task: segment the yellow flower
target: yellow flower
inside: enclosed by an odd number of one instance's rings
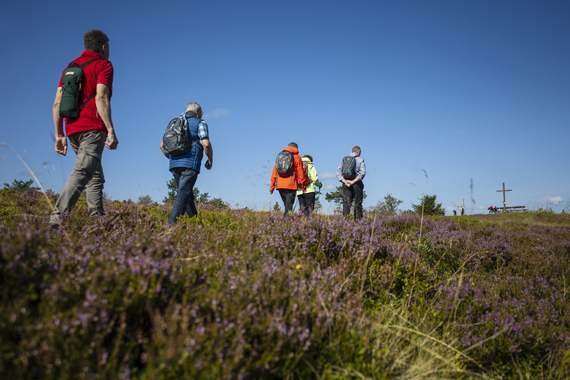
[[[301,264],[297,264],[299,265],[296,265],[296,269],[300,269],[301,268]]]

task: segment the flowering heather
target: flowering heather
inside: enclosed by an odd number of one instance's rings
[[[510,364],[527,361],[560,363],[570,344],[566,283],[570,250],[570,222],[560,215],[559,225],[519,223],[498,226],[492,219],[423,219],[412,215],[354,221],[334,216],[291,217],[239,210],[202,210],[197,218],[185,219],[169,230],[167,207],[135,204],[131,202],[106,202],[106,215],[94,221],[87,218],[83,199],[72,213],[64,218],[63,229],[51,230],[46,222],[49,209],[44,196],[34,191],[0,190],[0,297],[0,376],[13,378],[226,379],[391,378],[459,378],[494,373],[498,361],[512,376],[519,368]],[[548,372],[561,376],[565,369],[559,364]]]

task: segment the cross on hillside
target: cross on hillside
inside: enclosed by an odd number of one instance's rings
[[[497,190],[497,192],[503,192],[503,204],[504,212],[506,212],[506,192],[508,191],[512,191],[511,189],[507,190],[505,190],[505,183],[503,183],[503,189],[501,190]]]

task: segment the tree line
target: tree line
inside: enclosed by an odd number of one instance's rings
[[[437,195],[423,195],[423,197],[419,199],[419,204],[412,204],[412,209],[408,210],[402,210],[398,207],[404,202],[388,193],[383,200],[379,200],[375,205],[365,210],[368,216],[393,216],[401,214],[434,215],[445,215],[445,210],[442,205],[442,203],[437,203],[436,199]],[[342,208],[343,196],[342,186],[337,186],[335,190],[325,194],[325,199],[331,203],[332,201],[338,211]],[[363,193],[363,200],[367,198],[366,190]]]
[[[436,199],[436,195],[425,195],[419,199],[419,204],[412,204],[412,209],[408,210],[402,210],[398,207],[404,202],[388,193],[383,200],[379,200],[376,204],[366,210],[368,216],[393,216],[401,214],[434,215],[445,215],[445,210],[441,203],[437,203]],[[215,208],[224,209],[229,208],[229,204],[220,198],[211,198],[208,192],[201,193],[197,187],[193,189],[196,205],[210,205]],[[333,203],[338,211],[342,206],[343,195],[342,190],[342,186],[337,186],[335,190],[325,194],[325,200]],[[18,180],[14,180],[12,184],[4,183],[4,189],[25,190],[39,190],[39,187],[33,187],[33,180],[26,181]],[[163,203],[168,204],[173,204],[176,198],[176,184],[174,178],[167,182],[168,192],[167,196],[163,199]],[[144,204],[156,204],[149,195],[139,196],[137,203]],[[323,208],[317,196],[314,209]],[[273,208],[274,211],[281,210],[277,202]],[[366,191],[364,191],[363,200],[367,197]]]

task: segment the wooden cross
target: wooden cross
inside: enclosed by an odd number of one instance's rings
[[[503,183],[503,189],[501,190],[497,190],[497,192],[503,192],[503,202],[504,212],[506,212],[506,191],[512,191],[511,189],[507,190],[505,190],[505,183]]]

